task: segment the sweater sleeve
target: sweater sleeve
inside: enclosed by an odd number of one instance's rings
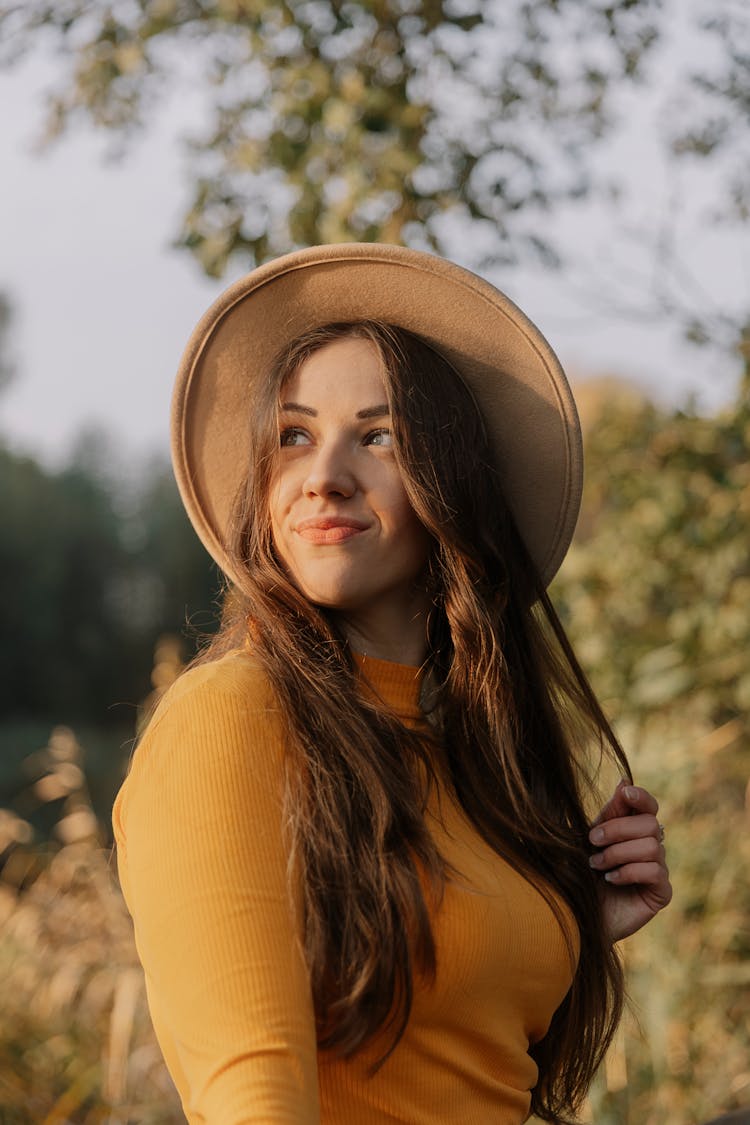
[[[135,755],[132,768],[116,802],[114,816],[121,884],[134,921],[137,947],[145,972],[148,998],[155,1029],[190,1125],[317,1125],[319,1119],[315,1028],[309,981],[299,941],[299,911],[287,892],[287,852],[283,843],[281,801],[282,755],[277,715],[258,681],[239,683],[208,666],[187,674],[157,715]]]

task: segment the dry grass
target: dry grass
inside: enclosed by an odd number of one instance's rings
[[[95,1125],[170,1125],[184,1120],[152,1031],[146,1007],[142,973],[136,957],[130,920],[116,884],[110,852],[102,846],[80,766],[81,752],[71,732],[58,728],[37,763],[47,767],[33,786],[38,800],[64,800],[56,830],[61,844],[34,850],[29,824],[6,810],[0,816],[0,845],[5,861],[0,889],[0,974],[6,983],[0,1013],[0,1121],[5,1125]]]
[[[638,779],[662,796],[661,818],[667,827],[668,855],[675,893],[671,907],[625,945],[631,1005],[618,1038],[592,1096],[591,1120],[598,1125],[698,1125],[725,1110],[750,1104],[750,844],[750,735],[746,724],[737,719],[690,739],[691,722],[671,716],[630,732],[631,755]]]

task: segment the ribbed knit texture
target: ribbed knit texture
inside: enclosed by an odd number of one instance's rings
[[[365,1072],[383,1046],[376,1043],[347,1063],[317,1049],[309,982],[299,942],[299,911],[288,898],[281,814],[282,746],[277,706],[263,677],[248,653],[238,652],[185,673],[164,698],[136,752],[130,772],[118,796],[113,815],[121,883],[132,916],[155,1029],[190,1125],[387,1125],[520,1125],[527,1115],[537,1069],[527,1053],[529,1044],[542,1036],[570,984],[573,970],[560,926],[544,897],[483,842],[444,789],[432,795],[428,822],[444,855],[460,871],[432,919],[438,959],[436,983],[430,987],[417,980],[411,1019],[398,1048],[372,1079]],[[360,657],[363,689],[382,698],[411,726],[419,725],[419,676],[416,669]]]

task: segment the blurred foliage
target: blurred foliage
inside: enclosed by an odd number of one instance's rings
[[[726,189],[723,198],[713,200],[713,215],[721,221],[737,219],[744,223],[750,219],[750,132],[747,128],[750,109],[750,9],[744,0],[723,0],[706,8],[702,21],[705,49],[703,66],[693,75],[692,88],[678,108],[671,130],[673,151],[678,155],[698,157],[719,156],[727,162]]]
[[[90,791],[98,813],[106,822],[134,734],[142,701],[155,688],[149,677],[155,646],[164,635],[175,648],[174,661],[187,660],[216,623],[217,572],[189,525],[170,472],[158,461],[148,467],[139,483],[118,481],[108,474],[106,448],[90,435],[80,442],[72,461],[62,470],[51,472],[30,459],[0,447],[0,583],[5,594],[0,605],[0,631],[6,642],[0,651],[0,802],[29,818],[42,840],[55,824],[47,805],[30,798],[28,767],[45,731],[62,722],[73,727],[86,737]]]
[[[220,275],[233,252],[258,262],[299,245],[345,240],[401,242],[447,250],[448,231],[468,219],[483,235],[484,257],[476,266],[535,254],[552,261],[555,248],[539,239],[539,212],[560,200],[580,197],[590,189],[589,149],[611,124],[613,93],[625,81],[637,81],[663,27],[661,0],[578,1],[512,0],[489,4],[474,0],[304,0],[129,0],[25,0],[0,3],[0,37],[6,63],[46,40],[56,46],[64,74],[50,100],[48,135],[53,138],[80,117],[123,139],[151,118],[158,100],[169,90],[204,91],[211,121],[202,133],[190,137],[192,197],[179,238],[210,274]]]
[[[133,942],[132,926],[114,878],[110,854],[101,845],[103,834],[89,801],[84,779],[82,750],[70,729],[57,728],[33,765],[38,799],[55,803],[62,799],[55,835],[58,844],[35,848],[31,824],[15,814],[0,809],[0,964],[6,984],[0,1018],[0,1120],[6,1125],[136,1125],[177,1125],[184,1120],[171,1082],[165,1070],[146,1009],[143,978]]]
[[[734,406],[713,418],[665,411],[635,396],[605,397],[586,424],[587,478],[581,528],[552,591],[575,646],[623,740],[637,780],[659,796],[676,896],[668,910],[625,947],[632,1006],[592,1096],[589,1119],[599,1125],[696,1125],[723,1110],[750,1102],[750,726],[750,338],[742,346],[747,369]]]
[[[211,562],[191,530],[169,473],[162,464],[152,466],[141,486],[119,486],[81,456],[61,471],[49,472],[30,459],[0,448],[0,515],[4,532],[0,541],[0,582],[6,594],[0,606],[0,629],[12,641],[0,650],[0,722],[27,716],[76,725],[84,721],[105,726],[123,722],[122,703],[133,709],[148,691],[148,673],[156,637],[163,632],[186,633],[186,651],[195,647],[187,636],[187,623],[200,611],[192,626],[210,629],[217,581]]]
[[[554,589],[557,604],[598,692],[619,724],[640,725],[671,709],[700,729],[725,723],[750,708],[750,441],[750,387],[744,384],[736,406],[715,417],[665,412],[649,402],[630,399],[613,406],[605,403],[588,433],[585,500],[578,535]]]
[[[592,1121],[599,1125],[696,1125],[713,1117],[721,1110],[750,1105],[750,886],[746,877],[750,861],[750,736],[746,714],[710,729],[697,723],[674,706],[644,723],[626,741],[638,780],[659,795],[675,897],[667,911],[624,947],[631,1004],[604,1071],[592,1094]]]
[[[109,590],[114,577],[126,566],[126,557],[119,539],[117,518],[106,490],[87,473],[74,465],[58,474],[47,473],[33,461],[0,449],[0,488],[3,534],[0,544],[0,579],[6,593],[1,610],[3,635],[14,639],[0,651],[0,714],[39,714],[79,719],[88,714],[102,720],[122,685],[120,655],[127,661],[132,639],[120,620]],[[125,640],[125,647],[113,663],[116,642]]]

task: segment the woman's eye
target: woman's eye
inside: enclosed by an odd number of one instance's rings
[[[308,436],[304,430],[296,427],[289,427],[281,431],[280,438],[280,446],[283,447],[295,446],[305,444],[309,441]]]
[[[392,431],[387,428],[378,428],[368,433],[364,439],[364,444],[370,445],[387,446],[392,446],[393,442]]]

